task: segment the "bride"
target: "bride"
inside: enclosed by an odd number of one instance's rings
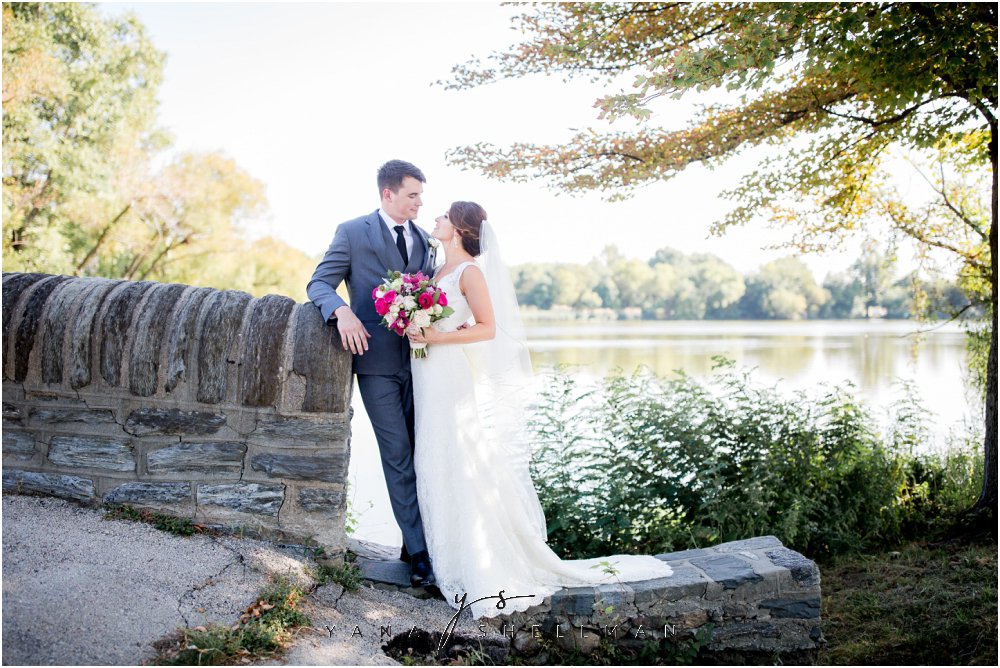
[[[414,343],[427,342],[427,357],[412,360],[416,440],[414,458],[420,512],[437,586],[453,608],[466,595],[475,619],[523,611],[564,586],[645,580],[671,575],[670,566],[650,556],[618,556],[579,560],[562,560],[546,545],[546,522],[529,473],[530,448],[522,432],[527,418],[523,404],[532,369],[510,276],[500,256],[495,235],[481,206],[471,202],[454,202],[447,213],[437,218],[432,235],[445,246],[447,259],[435,278],[455,313],[408,337]],[[616,573],[608,573],[601,563],[610,561]],[[460,329],[471,317],[473,325]]]

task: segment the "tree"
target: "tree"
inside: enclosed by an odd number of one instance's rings
[[[4,269],[180,282],[226,289],[241,289],[260,295],[270,288],[303,300],[308,273],[317,261],[273,238],[249,243],[239,225],[245,220],[266,210],[263,185],[220,153],[182,153],[154,174],[151,168],[154,158],[171,143],[168,133],[156,126],[156,94],[165,55],[155,49],[135,15],[105,20],[93,6],[83,4],[3,3],[3,253]]]
[[[823,288],[817,285],[808,267],[797,258],[790,257],[780,259],[764,265],[758,273],[748,278],[746,282],[746,291],[741,301],[742,311],[746,317],[757,319],[803,319],[819,315],[821,306],[829,299],[829,293]]]
[[[667,247],[657,250],[648,263],[657,271],[669,266],[676,277],[676,285],[667,300],[666,309],[669,316],[676,319],[691,319],[716,318],[725,313],[730,305],[735,303],[743,296],[745,289],[744,277],[714,254],[698,253],[687,256],[675,249]]]
[[[147,155],[150,148],[164,144],[161,132],[155,128],[155,93],[161,79],[164,54],[155,49],[134,15],[106,22],[92,6],[72,3],[3,3],[3,255],[7,270],[72,272],[74,265],[62,234],[73,225],[67,212],[96,204],[98,210],[114,210],[114,183],[117,172],[114,158],[133,150]]]
[[[599,79],[634,73],[634,91],[605,96],[596,102],[601,118],[650,118],[652,102],[660,97],[721,88],[742,93],[738,103],[705,105],[689,126],[678,131],[645,126],[635,131],[599,132],[586,128],[561,146],[520,143],[504,150],[484,144],[450,150],[451,162],[499,178],[520,181],[539,177],[565,192],[600,190],[611,200],[622,198],[644,183],[669,178],[693,162],[714,165],[746,149],[759,145],[784,146],[727,194],[739,204],[715,228],[716,233],[763,215],[795,230],[789,245],[808,252],[830,248],[871,221],[864,207],[891,146],[926,149],[979,136],[977,158],[989,166],[992,182],[991,216],[986,236],[991,254],[982,261],[990,288],[992,327],[986,391],[983,490],[974,510],[995,516],[997,499],[997,330],[996,323],[997,277],[991,266],[997,250],[997,5],[992,3],[647,3],[627,4],[565,3],[540,5],[514,19],[528,40],[490,58],[488,67],[476,62],[455,68],[449,87],[466,88],[501,79],[545,72]]]

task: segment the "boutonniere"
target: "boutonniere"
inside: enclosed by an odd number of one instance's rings
[[[428,240],[429,245],[434,251],[438,250],[441,246],[441,242],[437,239],[433,237],[429,237]]]

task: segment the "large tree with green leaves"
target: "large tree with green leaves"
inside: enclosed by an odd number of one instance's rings
[[[570,192],[598,190],[614,201],[644,184],[670,178],[694,162],[713,166],[753,146],[781,146],[727,194],[737,204],[714,228],[718,232],[761,216],[792,227],[789,245],[804,251],[827,250],[874,221],[874,203],[891,147],[924,150],[963,143],[967,158],[983,166],[993,181],[990,219],[981,221],[956,210],[955,220],[980,242],[969,267],[989,286],[992,326],[985,407],[985,480],[976,509],[995,514],[997,499],[997,331],[996,322],[997,278],[992,266],[997,248],[997,5],[993,3],[566,3],[538,5],[513,19],[526,40],[486,59],[455,67],[449,86],[458,89],[539,73],[604,80],[634,74],[634,91],[608,95],[596,101],[602,119],[649,119],[658,98],[722,89],[740,94],[733,102],[705,104],[686,128],[670,130],[647,123],[619,132],[583,130],[559,146],[518,143],[504,149],[482,144],[449,151],[452,163],[514,182],[543,177],[555,188]],[[889,223],[922,243],[937,237],[937,220],[895,216]]]
[[[71,3],[3,3],[3,247],[5,264],[14,269],[72,271],[73,263],[63,235],[72,224],[74,208],[111,209],[121,160],[129,159],[137,169],[152,149],[166,144],[165,135],[155,127],[156,91],[162,77],[163,53],[156,50],[135,16],[106,21],[92,5]]]
[[[156,126],[156,100],[165,54],[155,48],[135,15],[107,19],[90,3],[3,3],[3,263],[6,271],[32,271],[180,282],[262,294],[275,290],[302,300],[312,259],[276,239],[247,240],[239,224],[265,211],[264,185],[223,155],[215,153],[183,153],[154,173],[151,163],[171,144],[167,132]]]

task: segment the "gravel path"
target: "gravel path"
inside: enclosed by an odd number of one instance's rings
[[[176,629],[210,623],[233,624],[266,584],[271,573],[293,578],[309,588],[316,583],[304,572],[305,561],[301,555],[265,542],[248,539],[206,536],[178,537],[138,522],[102,520],[103,512],[56,498],[6,495],[2,498],[2,661],[4,665],[136,665],[155,656],[150,644]],[[286,656],[263,665],[397,665],[380,650],[391,636],[416,626],[428,630],[445,630],[455,611],[440,599],[417,599],[400,592],[374,589],[367,582],[357,592],[345,592],[337,584],[320,587],[303,603],[303,610],[312,619],[313,627],[300,629]],[[456,631],[478,635],[478,627],[465,612]]]

